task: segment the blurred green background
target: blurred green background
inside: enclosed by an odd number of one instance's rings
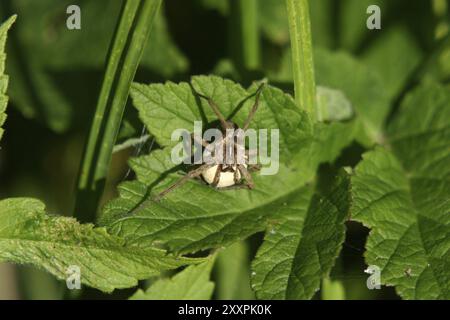
[[[122,4],[119,0],[1,0],[0,7],[2,21],[14,13],[19,16],[10,33],[7,45],[7,72],[10,76],[8,116],[0,151],[0,198],[23,196],[37,197],[44,201],[51,212],[70,213],[73,203],[74,185],[83,147],[101,83],[105,59]],[[338,53],[335,60],[321,61],[319,52],[316,57],[317,81],[321,85],[321,73],[335,72],[335,87],[351,72],[359,72],[380,85],[385,92],[379,96],[387,108],[392,108],[422,61],[431,54],[438,40],[447,34],[450,10],[446,0],[312,0],[310,6],[314,49]],[[240,38],[236,28],[233,7],[238,0],[165,0],[153,30],[135,80],[144,83],[188,80],[191,75],[212,73],[233,78],[245,85],[256,79],[265,77],[288,92],[293,90],[289,56],[289,34],[284,0],[258,0],[255,7],[260,36],[259,66],[249,69],[242,65],[235,53]],[[363,255],[367,230],[358,224],[349,222],[346,243],[330,279],[340,281],[347,299],[399,299],[393,289],[367,290]],[[214,278],[217,284],[215,298],[252,299],[253,295],[249,286],[249,262],[261,240],[261,235],[256,235],[245,242],[229,247],[220,257],[214,271]],[[63,284],[46,273],[24,266],[0,264],[0,299],[60,299],[64,296]],[[127,168],[126,159],[136,151],[129,148],[114,155],[105,199],[114,197],[116,184],[124,179]],[[450,47],[446,48],[423,75],[449,83],[450,77]],[[128,105],[118,142],[130,137],[138,137],[142,130],[134,109]],[[81,30],[68,30],[66,26],[66,7],[76,3],[81,9]],[[366,29],[367,7],[376,3],[381,8],[382,30]],[[343,153],[336,165],[354,165],[365,148],[355,143]],[[105,295],[86,288],[81,298],[127,298],[134,289],[118,291],[112,295]],[[365,100],[354,92],[343,90],[351,99]],[[239,287],[230,286],[230,278],[241,279]],[[346,69],[338,65],[340,61],[351,61]],[[377,100],[377,91],[370,99]],[[346,59],[340,60],[339,54],[344,54]]]

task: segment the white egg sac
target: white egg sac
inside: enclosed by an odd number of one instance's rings
[[[232,171],[227,171],[225,172],[221,171],[219,181],[216,187],[218,188],[222,188],[231,186],[235,185],[234,176],[235,173]],[[212,184],[214,180],[215,175],[218,165],[216,165],[206,170],[201,174],[204,179],[208,184]],[[238,180],[240,180],[241,176],[240,172],[238,170],[237,175]],[[237,170],[237,166],[232,166],[233,170]]]

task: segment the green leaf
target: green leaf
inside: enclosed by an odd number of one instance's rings
[[[336,40],[335,31],[334,21],[333,17],[336,12],[336,6],[340,4],[333,0],[322,0],[320,1],[310,1],[311,26],[312,34],[313,46],[328,48],[332,47]]]
[[[374,143],[383,141],[383,129],[384,121],[390,109],[388,92],[382,78],[378,72],[358,60],[347,53],[343,52],[333,52],[322,49],[316,49],[314,57],[316,83],[321,86],[341,91],[350,102],[355,112],[358,131],[355,138],[361,143],[368,146]],[[270,75],[270,79],[283,82],[292,82],[291,52],[286,50],[280,67],[278,71]]]
[[[366,245],[366,260],[368,264],[380,267],[382,283],[395,286],[398,293],[405,299],[450,299],[450,204],[449,200],[450,189],[450,91],[446,87],[435,84],[423,85],[407,95],[398,113],[388,128],[390,150],[378,148],[365,154],[361,163],[357,166],[352,182],[353,203],[352,208],[353,219],[361,222],[372,229]]]
[[[82,225],[72,218],[46,215],[44,204],[37,200],[24,198],[14,198],[0,201],[0,261],[8,261],[23,264],[30,264],[46,270],[60,279],[66,279],[69,274],[66,273],[69,266],[75,265],[79,267],[81,272],[81,282],[89,286],[94,287],[106,292],[110,292],[117,288],[125,288],[137,285],[138,280],[157,275],[163,270],[176,268],[186,264],[200,262],[204,259],[191,259],[169,255],[163,250],[151,247],[140,247],[136,245],[129,245],[122,239],[108,234],[104,228],[95,228],[91,224]]]
[[[194,121],[201,121],[205,116],[208,123],[218,119],[204,100],[198,101],[198,97],[194,95],[189,84],[184,82],[177,84],[169,82],[165,84],[157,84],[145,85],[136,83],[132,88],[131,93],[134,104],[139,111],[140,118],[159,144],[163,146],[172,146],[171,135],[174,130],[182,128],[192,131]],[[312,131],[312,126],[305,112],[300,112],[290,97],[278,89],[269,86],[263,91],[259,108],[252,122],[252,129],[279,129],[282,137],[280,144],[280,152],[290,156],[301,148],[298,142],[310,138]],[[238,84],[228,80],[213,76],[194,76],[192,80],[192,85],[198,93],[212,98],[226,117],[238,111],[233,117],[233,121],[240,126],[242,126],[254,102],[255,84],[247,91]]]
[[[16,15],[12,16],[5,22],[0,26],[0,141],[3,134],[2,124],[3,125],[6,119],[6,109],[8,102],[8,96],[6,95],[6,91],[8,87],[8,77],[5,73],[5,64],[6,60],[5,47],[7,37],[7,33],[9,29],[16,19]]]
[[[141,66],[155,72],[166,79],[187,71],[189,67],[189,61],[175,44],[169,31],[166,19],[163,13],[159,13],[156,17],[152,31],[151,40],[149,40],[153,45],[146,47],[141,62]]]
[[[343,0],[339,1],[338,24],[335,28],[339,28],[339,32],[338,36],[340,48],[353,52],[357,50],[361,45],[370,35],[374,36],[374,33],[381,31],[379,30],[371,30],[367,28],[366,23],[367,19],[371,15],[366,13],[367,9],[370,5],[376,5],[380,7],[381,15],[381,27],[383,32],[386,27],[388,14],[392,5],[392,1],[382,0],[360,0],[356,1],[352,0]]]
[[[66,130],[74,125],[84,124],[96,102],[103,69],[123,1],[110,1],[106,2],[83,0],[76,1],[81,10],[81,30],[68,30],[66,24],[66,8],[75,2],[68,0],[23,0],[21,1],[11,1],[11,11],[20,13],[20,22],[15,31],[16,43],[8,49],[11,59],[8,70],[14,80],[11,84],[11,98],[15,105],[27,118],[37,118],[54,130],[60,132]],[[150,45],[146,47],[141,60],[140,69],[148,79],[150,74],[153,78],[170,78],[187,70],[189,62],[172,41],[164,15],[159,14],[153,26]],[[84,84],[82,90],[77,89],[80,83]]]
[[[382,130],[385,118],[389,111],[389,102],[387,92],[380,75],[372,69],[346,53],[342,52],[333,53],[323,50],[317,50],[315,55],[316,77],[316,82],[320,85],[340,90],[344,93],[351,103],[355,111],[360,128],[357,137],[358,141],[366,145],[383,140]]]
[[[328,275],[338,255],[345,237],[345,228],[344,223],[349,213],[350,197],[349,189],[350,183],[346,174],[339,176],[333,188],[325,194],[316,193],[312,185],[304,187],[302,191],[297,194],[293,194],[287,201],[284,206],[278,209],[278,215],[269,227],[263,242],[252,264],[252,284],[258,299],[310,299],[320,287],[321,279]]]
[[[408,79],[421,60],[422,53],[415,40],[405,27],[391,28],[383,32],[383,36],[376,38],[370,47],[366,48],[362,56],[362,60],[373,69],[378,71],[384,83],[387,93],[390,98],[395,98],[404,87]]]
[[[216,278],[216,296],[217,300],[247,300],[254,299],[255,297],[250,285],[250,273],[249,246],[247,242],[241,241],[242,242],[237,242],[219,253],[217,259],[215,270]]]
[[[279,172],[274,175],[252,175],[256,186],[254,190],[235,189],[227,190],[218,190],[192,180],[169,194],[159,202],[154,202],[151,196],[165,189],[181,177],[170,158],[170,137],[173,129],[182,128],[192,131],[193,120],[201,120],[201,109],[210,123],[215,118],[208,105],[197,105],[198,101],[187,83],[176,84],[169,82],[165,84],[135,85],[132,92],[133,101],[149,131],[160,145],[166,148],[132,160],[130,164],[137,175],[139,181],[125,182],[119,188],[120,197],[105,205],[101,221],[113,233],[124,237],[129,241],[149,244],[162,242],[171,250],[182,252],[191,252],[213,247],[225,246],[266,228],[267,219],[276,214],[278,209],[291,198],[297,197],[304,191],[303,186],[314,178],[317,167],[322,162],[332,161],[353,138],[354,130],[352,123],[317,124],[313,129],[307,115],[299,110],[290,96],[271,86],[266,86],[261,95],[260,106],[252,124],[253,128],[280,129],[280,151]],[[232,118],[238,125],[242,125],[254,101],[251,93],[257,89],[254,85],[247,91],[233,82],[216,77],[192,77],[192,84],[199,92],[212,98],[227,118],[243,100],[242,109]]]
[[[284,45],[288,44],[289,40],[289,31],[288,18],[286,9],[286,5],[285,1],[275,0],[265,0],[263,5],[259,5],[259,16],[261,29],[266,37],[273,42],[279,45]]]
[[[214,282],[210,281],[211,270],[214,263],[214,258],[210,258],[209,260],[201,264],[189,266],[174,276],[170,279],[165,279],[159,280],[152,284],[145,292],[140,289],[129,299],[133,300],[207,300],[211,299],[214,289]]]
[[[320,121],[337,121],[346,120],[352,117],[353,113],[353,109],[351,103],[347,98],[342,91],[320,86],[316,86],[316,93],[317,107],[318,117]]]

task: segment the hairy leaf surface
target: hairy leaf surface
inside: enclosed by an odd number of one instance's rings
[[[216,77],[192,77],[192,88],[188,83],[173,84],[135,85],[132,92],[133,101],[149,131],[164,148],[131,160],[130,164],[137,175],[137,180],[121,184],[119,188],[120,197],[105,205],[101,222],[113,233],[125,238],[128,242],[164,246],[177,252],[193,252],[208,248],[226,246],[245,238],[256,232],[276,228],[279,241],[294,246],[282,254],[274,254],[269,248],[275,235],[269,232],[255,263],[256,278],[254,283],[258,296],[265,297],[276,292],[276,297],[293,298],[308,298],[319,288],[321,277],[328,274],[339,251],[344,232],[345,202],[337,203],[344,193],[336,192],[335,197],[323,204],[318,195],[314,195],[315,176],[319,163],[335,160],[342,148],[353,139],[355,128],[354,123],[311,124],[307,114],[297,108],[292,98],[276,88],[268,86],[262,92],[260,106],[251,128],[280,128],[280,155],[279,172],[274,175],[253,174],[256,186],[255,190],[218,190],[207,186],[200,180],[192,180],[170,193],[159,202],[152,201],[152,196],[165,189],[180,177],[180,167],[175,166],[170,160],[171,132],[176,128],[191,128],[194,120],[204,119],[208,123],[216,119],[208,105],[193,94],[193,90],[212,97],[225,116],[232,119],[241,126],[254,102],[255,84],[246,90],[233,82]],[[274,288],[271,281],[265,282],[261,278],[278,264],[286,264],[286,255],[291,260],[292,272],[285,269],[281,275],[285,280],[276,283],[278,287]],[[298,247],[301,253],[313,255],[311,248],[318,245],[320,272],[312,269],[318,265],[307,265],[296,253]],[[322,224],[327,231],[314,235],[301,232],[305,226],[318,229]],[[301,277],[307,274],[311,275],[310,283],[304,283],[305,278],[294,281],[295,276]],[[289,233],[295,233],[300,236],[293,243]]]
[[[196,265],[189,266],[171,278],[158,280],[149,287],[146,291],[139,290],[129,299],[134,300],[209,300],[212,296],[214,288],[214,282],[210,281],[211,270],[214,262],[213,257],[209,261]]]
[[[426,84],[407,95],[398,114],[388,128],[390,150],[378,148],[365,154],[364,159],[357,167],[352,182],[352,190],[354,201],[352,209],[353,218],[372,229],[366,245],[366,259],[368,264],[380,267],[382,283],[396,286],[396,290],[405,299],[450,299],[450,293],[450,120],[450,90],[437,84]]]
[[[334,187],[325,194],[316,193],[313,186],[305,186],[299,196],[291,198],[285,206],[280,208],[277,217],[268,228],[263,244],[259,249],[255,259],[252,264],[252,283],[259,299],[310,299],[319,288],[321,279],[328,275],[340,250],[345,237],[345,229],[344,224],[349,212],[349,178],[344,174],[337,179]]]
[[[352,138],[354,129],[353,124],[335,123],[329,125],[319,124],[313,127],[307,115],[296,107],[292,98],[278,89],[268,86],[262,92],[260,107],[252,124],[253,128],[280,128],[280,155],[279,172],[274,175],[253,174],[256,188],[252,190],[218,190],[210,187],[198,180],[192,180],[170,193],[159,202],[152,201],[152,195],[165,189],[180,177],[179,170],[170,160],[170,147],[155,151],[148,155],[132,160],[131,164],[138,177],[138,181],[126,182],[119,187],[120,197],[106,205],[101,221],[112,233],[125,237],[128,241],[152,244],[164,243],[171,250],[186,252],[227,245],[266,228],[267,220],[278,215],[278,209],[304,193],[304,185],[313,180],[319,163],[333,160]],[[134,103],[139,110],[141,118],[160,145],[171,145],[170,136],[173,129],[192,127],[193,121],[201,119],[203,113],[208,122],[215,119],[212,112],[204,102],[198,100],[187,83],[175,84],[170,82],[163,85],[135,85],[132,94]],[[234,113],[233,120],[241,126],[254,101],[252,94],[256,89],[255,85],[247,91],[233,82],[216,77],[199,76],[192,79],[192,84],[196,91],[213,98],[226,117]],[[239,112],[233,110],[241,104]]]
[[[403,27],[395,27],[387,30],[383,32],[383,36],[376,39],[362,54],[362,61],[373,69],[378,71],[382,79],[387,93],[390,98],[395,98],[402,89],[422,58],[422,53],[413,36]]]
[[[32,264],[51,273],[60,279],[66,279],[70,274],[67,269],[71,266],[76,266],[80,268],[81,276],[81,282],[89,286],[97,288],[103,291],[110,292],[117,288],[125,288],[137,285],[138,280],[158,275],[161,270],[173,269],[186,264],[199,262],[203,259],[191,259],[169,255],[163,250],[155,248],[144,248],[134,245],[127,245],[122,239],[108,234],[104,228],[96,228],[92,225],[82,225],[72,218],[51,216],[46,214],[44,204],[37,200],[25,198],[13,198],[0,201],[0,261],[9,261],[22,264]]]
[[[6,109],[8,102],[8,95],[7,97],[6,92],[8,85],[8,77],[5,73],[5,65],[6,61],[5,46],[7,37],[7,33],[9,29],[14,22],[17,16],[12,16],[5,22],[0,26],[0,141],[3,134],[2,124],[3,125],[6,119]]]
[[[316,75],[317,83],[331,88],[340,90],[344,93],[351,103],[358,117],[359,129],[357,136],[358,141],[367,144],[382,140],[382,129],[385,118],[389,110],[389,102],[385,87],[379,74],[344,52],[332,53],[322,50],[317,50],[315,57]]]
[[[318,85],[342,92],[351,104],[357,117],[356,121],[358,128],[356,139],[361,143],[365,145],[370,145],[383,140],[383,124],[389,110],[389,98],[382,77],[378,73],[368,66],[362,63],[347,53],[343,52],[333,52],[321,49],[315,50],[314,58],[316,81]],[[269,77],[277,81],[288,82],[292,81],[292,75],[291,54],[289,50],[286,50],[279,70]]]

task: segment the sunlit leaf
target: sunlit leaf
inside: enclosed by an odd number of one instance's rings
[[[146,291],[138,290],[134,295],[129,298],[132,300],[209,300],[212,296],[214,288],[214,282],[210,281],[211,270],[214,262],[213,257],[209,261],[196,265],[189,266],[171,278],[158,280],[149,287]]]
[[[160,249],[127,244],[122,239],[108,234],[104,228],[96,228],[92,225],[82,225],[72,218],[46,215],[44,204],[37,200],[25,198],[13,198],[0,201],[0,261],[8,261],[23,264],[30,264],[48,271],[60,279],[65,280],[71,274],[68,268],[75,265],[80,269],[81,282],[89,286],[94,287],[106,292],[110,292],[117,288],[125,288],[137,285],[138,280],[148,278],[159,274],[161,270],[173,269],[186,264],[202,262],[202,259],[192,259],[170,255]]]
[[[252,264],[252,286],[256,291],[257,297],[261,299],[310,299],[320,287],[321,279],[328,275],[338,255],[345,236],[345,230],[344,223],[348,215],[350,202],[349,180],[345,174],[336,181],[335,187],[323,195],[315,192],[313,186],[305,186],[297,196],[289,199],[285,206],[278,209],[278,213],[276,217],[268,228],[263,244],[259,249],[255,259]]]
[[[8,102],[8,96],[6,95],[6,91],[8,87],[8,75],[5,74],[5,65],[6,61],[5,46],[7,37],[7,33],[9,29],[14,22],[17,16],[12,16],[5,22],[0,26],[0,141],[3,134],[2,124],[3,125],[6,119],[6,109]]]
[[[381,271],[381,283],[395,286],[397,291],[405,299],[450,299],[450,204],[449,200],[450,190],[450,89],[434,84],[430,84],[421,87],[407,95],[397,116],[388,128],[390,151],[380,147],[365,154],[361,163],[357,166],[352,182],[353,203],[352,210],[352,218],[373,229],[366,244],[366,260],[368,264],[378,266]]]

